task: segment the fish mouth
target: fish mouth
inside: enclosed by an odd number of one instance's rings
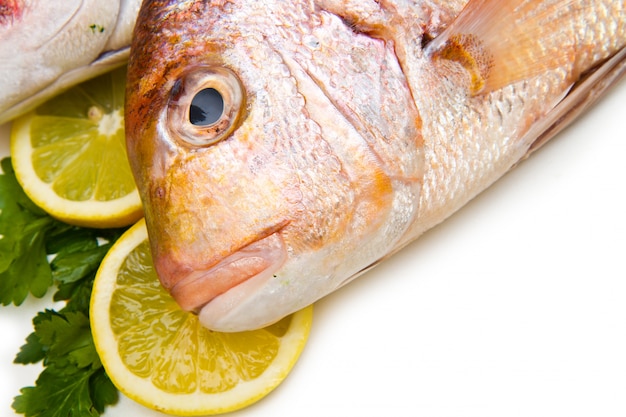
[[[198,312],[215,298],[245,282],[252,280],[261,283],[269,279],[284,263],[287,257],[286,247],[280,232],[275,232],[264,238],[251,243],[228,256],[208,269],[202,270],[196,270],[191,272],[170,289],[170,293],[183,310]]]

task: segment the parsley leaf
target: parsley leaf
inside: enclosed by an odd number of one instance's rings
[[[79,229],[65,232],[55,241],[63,244],[58,248],[49,247],[49,250],[58,249],[55,257],[51,264],[53,279],[57,283],[58,289],[53,298],[56,301],[68,300],[64,311],[74,310],[88,312],[92,285],[98,268],[102,260],[112,245],[126,229]]]
[[[51,263],[52,271],[52,275],[55,281],[62,283],[72,283],[82,279],[95,272],[104,256],[110,247],[110,245],[105,245],[99,246],[94,238],[93,240],[79,241],[80,244],[85,245],[81,248],[69,247],[57,253],[57,255]]]
[[[67,370],[60,372],[53,366],[45,369],[38,378],[36,387],[26,387],[21,390],[21,396],[16,397],[12,405],[17,412],[29,417],[41,416],[52,417],[98,417],[101,411],[97,409],[92,400],[89,382],[97,372],[92,370],[87,371],[76,369],[71,372]]]
[[[0,161],[4,174],[0,176],[0,303],[7,305],[11,303],[19,305],[23,302],[29,293],[39,298],[43,296],[52,282],[51,270],[47,259],[45,234],[55,230],[66,229],[68,226],[52,218],[34,204],[26,195],[17,181],[9,157]]]
[[[88,316],[80,311],[63,311],[46,310],[37,315],[33,320],[35,332],[30,335],[20,353],[41,347],[41,351],[45,352],[44,364],[45,368],[37,380],[35,387],[21,388],[21,394],[14,399],[13,406],[16,412],[38,417],[97,416],[104,411],[105,406],[116,403],[118,399],[118,393],[103,369],[92,339]],[[16,361],[23,358],[29,359],[28,355],[18,355]]]
[[[117,403],[119,395],[117,388],[113,384],[106,373],[102,367],[90,378],[90,393],[93,400],[93,406],[99,413],[103,413],[106,406]]]
[[[21,347],[20,352],[16,356],[14,363],[27,364],[33,364],[38,362],[44,359],[45,355],[44,347],[39,341],[39,339],[33,331],[26,339],[26,344]]]
[[[100,367],[100,362],[95,350],[90,330],[88,317],[83,312],[76,312],[60,313],[53,310],[47,310],[39,315],[44,317],[35,323],[35,331],[40,343],[46,347],[46,360],[48,365],[53,364],[59,368],[64,368],[70,366],[75,366],[79,368],[92,367]]]

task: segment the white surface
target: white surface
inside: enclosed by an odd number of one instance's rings
[[[626,80],[587,115],[458,213],[381,266],[318,303],[308,345],[291,375],[266,399],[232,416],[442,416],[507,416],[626,416],[626,244],[625,193],[626,165]],[[31,299],[22,307],[0,307],[0,376],[0,415],[12,416],[11,402],[21,386],[33,384],[40,367],[12,365],[13,357],[31,330],[31,317],[47,303]],[[123,398],[118,406],[108,410],[105,416],[159,416]]]

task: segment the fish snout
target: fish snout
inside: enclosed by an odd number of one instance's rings
[[[255,241],[239,249],[210,266],[198,266],[180,262],[168,253],[157,255],[154,262],[157,273],[166,287],[166,282],[173,283],[169,288],[169,292],[182,309],[189,311],[198,312],[212,300],[245,282],[252,280],[256,287],[271,278],[276,271],[283,265],[287,258],[287,252],[285,243],[279,231]]]

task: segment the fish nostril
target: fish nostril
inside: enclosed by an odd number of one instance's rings
[[[165,190],[162,186],[158,186],[155,190],[154,192],[154,196],[158,199],[162,199],[165,198],[166,194]]]

